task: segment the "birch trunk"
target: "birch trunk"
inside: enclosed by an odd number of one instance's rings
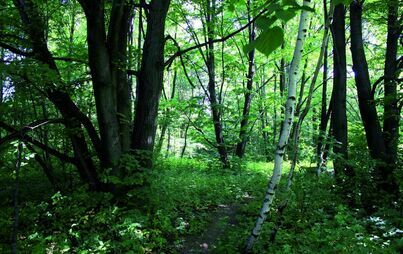
[[[332,19],[333,11],[333,5],[331,1],[331,3],[328,17],[325,21],[325,28],[321,46],[321,50],[316,65],[309,89],[308,95],[306,99],[306,105],[299,114],[298,118],[298,122],[294,128],[293,137],[293,148],[292,157],[291,168],[289,172],[288,177],[286,188],[286,192],[289,191],[293,182],[293,178],[296,165],[298,158],[298,154],[300,134],[303,122],[308,113],[310,109],[314,90],[315,90],[315,85],[321,69],[323,60],[325,55],[327,51],[327,47],[329,38],[329,31],[330,23]],[[283,213],[287,207],[289,200],[290,199],[286,199],[279,205],[278,210],[278,220],[270,235],[270,243],[273,243],[283,220]],[[302,93],[300,96],[299,101],[302,101]],[[302,108],[302,103],[298,106]]]
[[[303,122],[309,111],[311,107],[312,98],[318,76],[321,69],[328,42],[329,36],[329,31],[330,23],[332,19],[333,15],[333,4],[331,3],[328,19],[326,22],[325,27],[321,48],[320,54],[316,65],[315,70],[309,89],[308,95],[304,109],[300,113],[298,117],[298,121],[295,128],[295,132],[293,136],[293,142],[294,146],[293,157],[291,167],[288,178],[287,187],[287,192],[292,184],[293,175],[298,157],[298,153],[299,139],[301,129]]]
[[[246,242],[243,252],[246,253],[251,253],[254,245],[261,231],[264,222],[269,211],[275,195],[275,191],[281,178],[282,170],[283,157],[289,138],[294,115],[296,98],[296,87],[300,64],[305,40],[307,32],[308,11],[304,9],[301,13],[297,39],[292,61],[289,75],[288,94],[285,110],[285,118],[280,135],[280,137],[275,154],[275,158],[273,174],[269,183],[268,186],[259,215],[252,231]],[[308,0],[304,0],[303,5],[305,7],[309,7],[312,1]]]

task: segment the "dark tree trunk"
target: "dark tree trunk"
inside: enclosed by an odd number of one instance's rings
[[[130,149],[132,121],[132,113],[131,84],[128,79],[127,72],[128,61],[127,57],[128,51],[128,37],[130,33],[130,26],[133,17],[128,5],[121,4],[120,6],[114,3],[114,9],[112,9],[112,15],[111,20],[115,21],[110,23],[108,38],[110,55],[111,55],[112,83],[116,83],[117,109],[118,118],[121,150],[122,153],[127,153]]]
[[[237,145],[236,150],[236,155],[240,158],[244,157],[247,140],[247,133],[250,109],[251,106],[252,96],[253,81],[255,70],[255,48],[248,53],[248,71],[247,76],[246,91],[244,95],[244,103],[241,123],[240,128],[239,138],[240,140]],[[250,44],[255,38],[255,28],[253,22],[248,28],[249,39],[248,39]],[[251,0],[248,0],[247,4],[248,10],[248,22],[252,21],[251,20]]]
[[[346,53],[345,22],[345,6],[342,4],[338,4],[334,10],[334,19],[332,26],[334,58],[333,59],[334,70],[333,91],[333,109],[331,114],[333,135],[335,142],[333,149],[335,154],[334,165],[335,175],[339,182],[343,182],[344,175],[353,176],[353,169],[347,165],[348,155],[348,137],[346,107],[346,83],[347,79],[346,74]]]
[[[215,0],[207,0],[207,26],[208,48],[207,60],[206,61],[208,72],[208,90],[211,108],[215,134],[218,152],[222,163],[224,168],[228,168],[230,167],[227,150],[225,144],[223,134],[223,130],[221,121],[221,117],[219,105],[216,93],[215,65],[214,42],[214,34],[215,10]]]
[[[146,35],[144,45],[140,72],[139,73],[137,91],[136,114],[134,120],[131,148],[136,151],[149,153],[146,160],[142,161],[143,166],[152,167],[152,154],[154,146],[156,132],[159,101],[161,94],[163,82],[164,62],[164,50],[165,40],[164,36],[165,30],[165,21],[170,3],[170,0],[161,1],[157,0],[153,0],[149,5],[149,10]]]
[[[159,139],[155,147],[155,152],[156,154],[160,154],[164,140],[165,136],[168,126],[168,124],[164,123],[168,119],[164,119],[162,124],[163,124],[161,128],[160,135]]]
[[[321,153],[324,139],[326,134],[327,124],[328,122],[326,118],[327,108],[327,74],[328,68],[327,51],[328,47],[326,47],[325,50],[323,66],[323,73],[322,92],[321,105],[320,120],[319,131],[318,135],[317,150],[316,150],[318,161],[320,161]]]
[[[114,1],[112,7],[109,25],[108,35],[106,34],[105,23],[104,3],[100,1],[79,0],[86,14],[89,61],[97,111],[97,118],[100,130],[103,153],[103,162],[105,167],[111,167],[115,169],[115,173],[118,172],[118,165],[122,152],[128,151],[129,143],[131,112],[131,106],[130,87],[127,76],[127,37],[129,32],[130,16],[130,6],[122,0]]]
[[[183,158],[187,147],[187,136],[190,125],[190,121],[189,123],[187,123],[185,128],[184,135],[184,144],[181,151],[181,158]]]
[[[371,94],[371,86],[368,68],[363,44],[362,33],[362,2],[354,0],[350,5],[350,17],[351,39],[351,50],[353,62],[353,68],[355,75],[355,81],[357,89],[358,98],[361,117],[363,122],[368,146],[371,157],[379,162],[376,168],[376,176],[379,187],[383,190],[389,193],[397,192],[397,185],[393,176],[393,168],[387,165],[388,164],[387,155],[388,152],[386,148],[380,123],[377,114],[376,106]]]
[[[285,59],[282,55],[282,57],[280,61],[280,72],[279,89],[281,100],[283,99],[286,88],[286,64]],[[280,130],[280,134],[282,131],[283,125],[285,112],[284,111],[284,107],[281,107],[281,113]],[[281,51],[284,51],[285,47],[285,46],[284,42],[281,46]],[[285,29],[285,25],[283,24],[282,23],[282,28]],[[287,159],[285,156],[285,160]]]
[[[397,89],[398,68],[397,67],[397,56],[398,42],[401,28],[398,19],[398,11],[399,5],[397,0],[388,0],[388,15],[387,42],[384,72],[384,107],[383,130],[384,139],[387,153],[389,157],[389,163],[395,166],[397,158],[397,149],[399,137],[399,126],[400,114],[398,106]]]
[[[97,116],[102,145],[104,167],[116,167],[120,158],[121,150],[117,117],[116,98],[116,87],[112,80],[112,75],[110,67],[111,61],[106,43],[106,36],[104,14],[104,4],[100,1],[94,1],[80,0],[86,15],[87,25],[87,33],[89,60],[89,64],[91,71],[92,81],[95,98],[95,102],[97,111]]]
[[[262,149],[264,153],[265,160],[268,161],[272,160],[272,151],[270,151],[269,141],[269,137],[268,133],[265,129],[268,124],[268,120],[266,106],[265,102],[266,94],[266,89],[265,82],[262,77],[261,84],[262,84],[260,90],[258,84],[256,84],[256,89],[258,90],[260,98],[259,99],[259,112],[261,128],[262,136],[263,140],[262,141],[262,145],[263,143]],[[277,142],[277,134],[273,134],[273,147],[275,147],[275,143]],[[274,118],[274,123],[272,124],[276,125],[277,123],[277,117]],[[276,127],[274,131],[277,131]],[[275,82],[275,87],[276,85],[276,80]]]

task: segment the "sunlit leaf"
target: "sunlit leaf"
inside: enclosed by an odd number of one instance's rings
[[[246,53],[249,52],[255,48],[265,55],[267,56],[269,55],[275,50],[280,47],[284,40],[284,34],[283,29],[277,26],[276,26],[272,28],[268,28],[261,33],[256,39],[256,40],[250,43],[243,48]]]

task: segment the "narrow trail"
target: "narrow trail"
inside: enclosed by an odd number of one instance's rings
[[[216,247],[215,244],[220,237],[227,231],[238,224],[237,218],[236,217],[240,208],[240,204],[234,204],[232,205],[220,205],[215,211],[210,214],[210,222],[207,227],[205,231],[200,235],[194,235],[188,236],[185,240],[182,248],[178,253],[185,254],[210,253],[212,253]]]

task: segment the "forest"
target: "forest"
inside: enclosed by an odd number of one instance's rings
[[[0,253],[184,253],[263,253],[403,253],[403,146],[402,137],[403,77],[403,2],[398,0],[0,0]]]

